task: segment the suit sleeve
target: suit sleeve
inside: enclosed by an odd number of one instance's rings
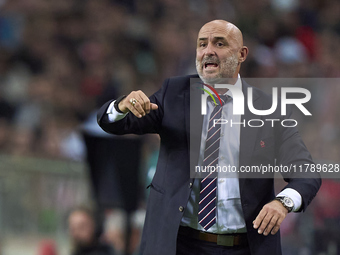
[[[280,144],[277,150],[277,165],[282,165],[290,167],[290,172],[281,174],[288,183],[285,188],[291,188],[299,192],[302,198],[302,204],[299,211],[304,211],[316,195],[321,185],[321,181],[320,174],[316,172],[312,172],[306,167],[309,165],[314,164],[313,160],[296,127],[284,127],[280,125],[280,127],[276,134],[278,138],[278,144]],[[291,117],[292,111],[290,107],[284,124],[287,126],[294,126],[294,122],[289,120]],[[300,171],[300,166],[302,166],[302,171]]]
[[[114,100],[112,100],[103,105],[98,112],[97,116],[97,120],[100,127],[105,131],[109,133],[118,135],[129,134],[138,134],[155,133],[159,133],[161,129],[163,116],[164,112],[164,98],[168,85],[169,79],[164,81],[162,88],[155,93],[150,97],[150,101],[158,105],[158,110],[151,110],[149,114],[141,118],[138,118],[131,113],[127,114],[124,118],[118,121],[114,122],[110,122],[108,119],[107,110],[109,106]]]

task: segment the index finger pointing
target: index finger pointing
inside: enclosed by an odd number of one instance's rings
[[[157,110],[158,109],[158,105],[150,102],[150,110]]]

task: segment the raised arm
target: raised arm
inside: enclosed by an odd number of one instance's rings
[[[112,100],[103,105],[98,112],[97,119],[99,125],[106,132],[119,135],[128,134],[136,134],[159,133],[161,126],[164,111],[163,110],[163,103],[168,83],[167,79],[163,84],[162,88],[155,93],[149,98],[141,91],[133,91],[127,96],[116,102],[116,100]]]

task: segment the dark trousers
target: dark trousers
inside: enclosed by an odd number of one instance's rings
[[[230,247],[217,245],[217,244],[205,241],[195,239],[182,235],[178,235],[177,242],[177,246],[176,255],[251,255],[250,251],[249,246],[234,246]]]

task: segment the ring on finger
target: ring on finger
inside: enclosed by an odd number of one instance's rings
[[[137,101],[135,98],[132,98],[129,100],[132,105],[135,106],[135,105]]]

